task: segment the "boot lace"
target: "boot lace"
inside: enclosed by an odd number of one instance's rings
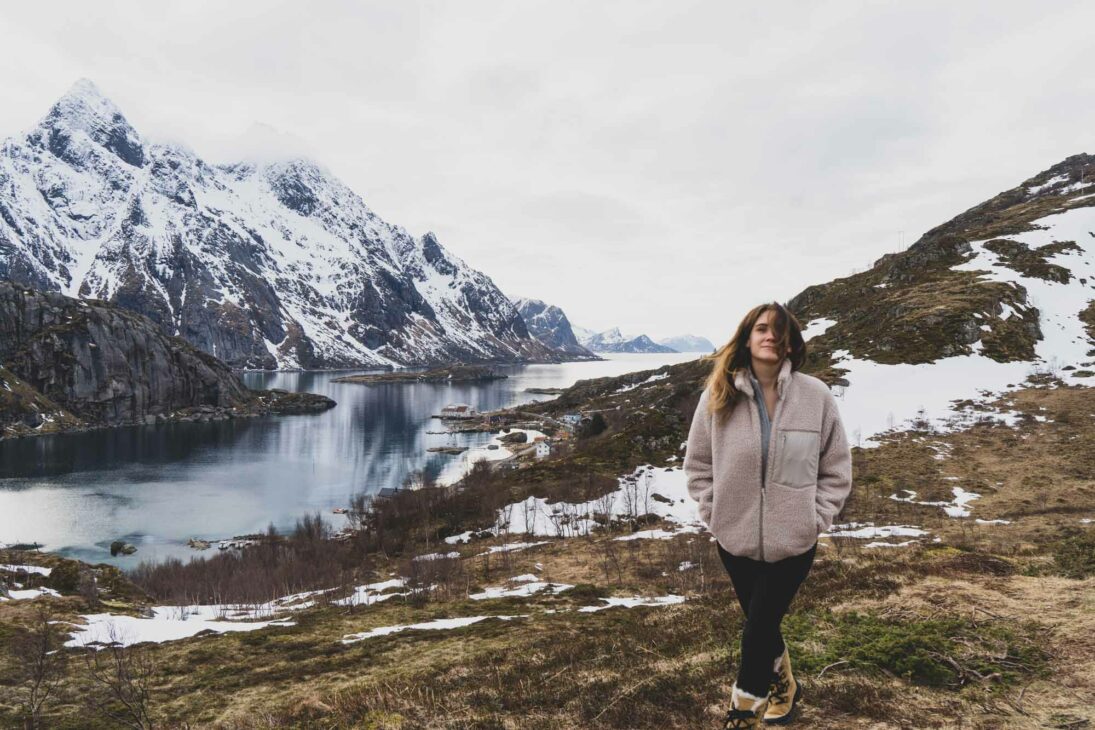
[[[784,704],[788,701],[790,686],[789,677],[782,672],[773,674],[769,691],[770,699],[770,703],[778,705]]]
[[[754,730],[757,726],[757,717],[755,713],[749,710],[735,709],[731,709],[727,713],[723,726],[723,730]]]

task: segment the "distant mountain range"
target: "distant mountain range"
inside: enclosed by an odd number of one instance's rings
[[[641,335],[634,337],[624,336],[617,327],[599,333],[595,333],[578,327],[575,332],[583,346],[595,352],[618,353],[667,353],[678,352],[673,348],[658,344],[646,335]]]
[[[658,344],[669,347],[678,352],[687,353],[693,352],[710,353],[714,351],[715,347],[710,341],[703,337],[692,335],[681,335],[657,340]]]
[[[433,234],[416,237],[376,216],[358,195],[318,165],[299,159],[261,164],[212,165],[178,144],[154,144],[137,133],[118,108],[87,80],[77,82],[29,133],[5,140],[0,148],[0,277],[40,290],[111,302],[147,316],[169,335],[177,335],[236,368],[326,368],[436,364],[457,361],[556,361],[573,357],[532,337],[521,314],[490,279],[448,252]]]

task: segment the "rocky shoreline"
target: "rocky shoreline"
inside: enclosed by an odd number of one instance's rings
[[[472,383],[506,379],[507,375],[496,373],[486,366],[476,366],[458,365],[453,367],[438,368],[420,372],[399,372],[353,375],[333,379],[331,382],[368,384],[397,383]]]
[[[217,406],[203,405],[185,408],[168,413],[148,415],[133,420],[116,423],[93,423],[69,420],[47,421],[35,426],[24,423],[9,424],[0,429],[0,441],[17,438],[24,438],[63,433],[80,433],[110,428],[175,423],[209,422],[274,415],[294,415],[320,413],[334,407],[338,402],[325,396],[311,393],[293,393],[276,390],[256,390],[253,402],[237,406]]]

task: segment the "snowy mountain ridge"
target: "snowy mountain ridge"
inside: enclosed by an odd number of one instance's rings
[[[284,368],[399,366],[463,361],[549,361],[564,358],[531,336],[516,309],[490,279],[444,249],[432,233],[417,238],[377,217],[357,194],[313,162],[294,160],[265,164],[211,165],[178,144],[154,144],[142,138],[117,108],[88,80],[78,81],[26,136],[7,139],[0,147],[0,276],[40,289],[114,302],[150,317],[169,334],[178,335],[235,367]]]
[[[520,298],[513,301],[532,335],[549,347],[584,359],[597,359],[596,355],[580,344],[566,315],[560,307],[547,304],[541,300],[528,298]]]
[[[574,328],[580,343],[586,348],[595,352],[640,353],[664,353],[677,352],[673,348],[658,344],[644,334],[633,336],[624,335],[617,326],[608,330],[598,333],[580,328]]]
[[[853,441],[867,440],[909,421],[947,430],[985,416],[976,405],[1004,395],[1026,383],[1091,387],[1095,382],[1095,186],[1084,177],[1095,157],[1084,154],[1074,156],[930,230],[905,251],[881,257],[869,270],[809,287],[787,303],[804,324],[813,370],[836,387],[846,428]]]
[[[692,352],[711,353],[717,348],[705,337],[688,334],[658,339],[657,343],[673,349],[678,352]]]

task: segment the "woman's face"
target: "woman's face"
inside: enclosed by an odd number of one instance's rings
[[[778,349],[778,339],[772,325],[775,319],[775,311],[766,309],[757,319],[750,334],[748,346],[753,360],[773,364],[779,363],[782,357]],[[790,354],[789,346],[784,354]]]

